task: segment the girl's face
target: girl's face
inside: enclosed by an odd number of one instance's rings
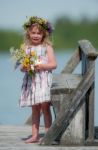
[[[37,26],[36,26],[32,27],[32,28],[29,32],[29,36],[32,43],[32,44],[36,45],[41,44],[43,37],[43,33],[40,31],[39,30]]]

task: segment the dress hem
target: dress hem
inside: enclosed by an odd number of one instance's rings
[[[32,107],[34,105],[38,105],[46,102],[50,103],[49,102],[51,103],[51,100],[45,100],[47,101],[37,103],[31,104],[22,104],[24,105],[20,104],[18,105],[22,108],[23,107]]]

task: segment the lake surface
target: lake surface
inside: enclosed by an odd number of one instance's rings
[[[24,123],[28,117],[31,113],[31,109],[28,107],[23,108],[19,108],[18,101],[20,96],[22,80],[23,76],[23,74],[18,70],[15,71],[13,65],[12,60],[11,62],[10,55],[8,54],[0,54],[0,124],[18,124],[16,125],[24,124]],[[58,66],[54,73],[60,73],[60,72],[70,58],[70,57],[72,54],[72,52],[58,52],[55,54],[56,56]],[[96,61],[96,69],[95,76],[96,74],[96,79],[95,88],[96,86],[95,95],[95,125],[98,125],[98,116],[97,118],[98,110],[98,74],[98,58]],[[81,66],[78,66],[75,71],[76,73],[80,73],[81,72],[80,67]],[[43,124],[43,118],[41,121],[41,124]]]

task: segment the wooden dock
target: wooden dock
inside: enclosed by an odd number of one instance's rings
[[[38,149],[37,146],[38,148],[38,143],[30,144],[26,144],[25,142],[26,138],[30,137],[32,132],[31,130],[31,126],[25,126],[27,125],[20,126],[4,125],[0,125],[0,150],[31,150],[31,149],[33,150],[33,147],[35,150],[35,146],[37,150]],[[43,128],[41,128],[41,134],[43,134]]]
[[[44,138],[43,139],[42,141],[38,143],[28,144],[25,143],[25,140],[30,137],[32,132],[31,130],[31,126],[26,125],[20,126],[6,126],[0,125],[0,150],[40,150],[47,150],[45,149],[54,150],[98,150],[98,127],[94,127],[94,106],[95,78],[95,61],[98,56],[98,53],[92,45],[88,40],[82,40],[78,42],[79,45],[77,49],[74,53],[69,61],[60,74],[54,76],[53,80],[53,84],[51,90],[51,102],[53,106],[55,114],[56,117],[48,131],[44,136],[44,128],[40,127],[40,136]],[[74,74],[74,70],[81,61],[81,73],[79,74]],[[27,121],[27,125],[28,123],[32,122],[30,117]]]
[[[0,125],[0,150],[40,150],[38,149],[43,150],[48,150],[46,149],[51,150],[98,150],[98,146],[70,146],[71,147],[56,145],[46,146],[42,146],[38,144],[40,143],[32,144],[26,144],[24,140],[26,140],[24,139],[31,135],[31,126],[23,125],[25,126],[5,125]],[[44,130],[42,126],[40,129],[40,135],[43,136],[44,132]]]
[[[96,144],[94,143],[98,144],[98,141],[95,141],[95,136],[94,138],[95,133],[94,126],[94,108],[95,80],[95,61],[98,56],[98,54],[92,44],[87,40],[80,40],[82,41],[78,41],[78,47],[62,71],[58,76],[54,78],[53,82],[55,82],[55,83],[51,90],[52,99],[52,103],[54,107],[56,113],[56,118],[48,131],[44,137],[42,143],[40,144],[45,145],[51,145],[54,140],[59,141],[59,144],[64,146],[71,145],[78,145],[76,146],[89,144],[91,145]],[[81,63],[81,70],[80,74],[74,74],[74,72],[79,63]],[[69,84],[66,84],[66,80],[67,82]]]

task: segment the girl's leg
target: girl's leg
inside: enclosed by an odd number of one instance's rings
[[[38,138],[39,134],[39,130],[40,118],[40,114],[41,106],[39,105],[34,105],[36,106],[32,106],[32,133],[33,137]]]
[[[32,137],[30,139],[26,140],[26,143],[33,143],[38,141],[39,139],[39,131],[40,117],[40,112],[41,106],[39,105],[36,105],[32,106]]]
[[[45,102],[41,104],[42,111],[44,116],[45,128],[46,133],[50,127],[52,123],[52,118],[50,108],[50,103],[49,102]]]

